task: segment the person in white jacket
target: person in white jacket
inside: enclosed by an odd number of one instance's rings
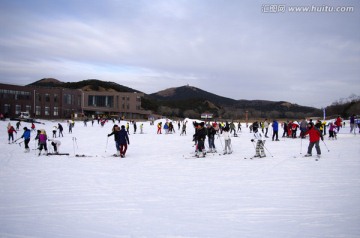
[[[232,153],[231,142],[230,134],[228,126],[227,128],[226,126],[223,130],[223,136],[225,144],[224,151],[223,155],[224,154],[230,154]]]
[[[54,149],[54,153],[58,154],[59,152],[59,148],[61,144],[62,143],[58,140],[52,139],[48,139],[48,141],[51,141],[51,145],[52,145]]]
[[[265,140],[262,140],[262,134],[261,134],[258,130],[254,131],[254,136],[256,140],[257,138],[256,149],[255,147],[256,153],[254,157],[258,157],[263,158],[261,157],[266,157],[265,151],[264,148]],[[253,139],[250,141],[254,142],[255,140]]]

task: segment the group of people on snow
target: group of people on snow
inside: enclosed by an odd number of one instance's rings
[[[303,139],[309,136],[309,145],[308,145],[306,157],[312,156],[313,146],[316,150],[317,156],[320,157],[321,153],[319,142],[324,140],[324,136],[328,126],[329,139],[337,139],[337,134],[342,126],[342,120],[340,116],[333,122],[331,121],[327,123],[326,121],[316,120],[314,123],[311,118],[308,122],[305,118],[299,123],[296,121],[286,121],[281,124],[284,131],[283,137],[294,138],[298,138],[298,130],[300,130],[299,138]],[[209,148],[207,152],[210,153],[216,152],[214,141],[215,136],[223,137],[224,142],[223,153],[225,154],[232,153],[230,133],[228,132],[232,132],[234,127],[233,123],[227,123],[207,122],[206,127],[204,122],[193,122],[195,133],[193,136],[193,141],[195,141],[196,147],[196,157],[204,157],[206,153],[204,145],[205,138],[207,135]],[[250,125],[250,133],[254,133],[254,138],[250,141],[257,144],[254,145],[255,151],[254,157],[266,157],[265,148],[265,141],[268,137],[269,128],[271,125],[273,132],[272,137],[272,141],[279,141],[279,124],[277,120],[273,120],[270,124],[266,118],[264,121],[259,123],[257,120]],[[357,124],[359,127],[359,134],[360,132],[360,119],[356,119],[354,114],[350,119],[351,128],[350,133],[355,130]]]
[[[279,141],[279,129],[281,126],[284,132],[283,137],[293,138],[304,138],[309,135],[309,143],[306,156],[311,156],[314,146],[319,157],[321,152],[319,141],[324,139],[328,127],[329,139],[336,139],[339,131],[343,124],[341,117],[337,117],[336,120],[329,122],[319,120],[313,121],[304,119],[300,121],[286,121],[280,124],[276,119],[269,123],[268,118],[261,122],[255,121],[250,126],[250,131],[254,137],[250,142],[254,143],[255,153],[254,157],[266,157],[265,148],[266,138],[270,138],[269,132],[269,128],[272,128],[272,141]],[[222,138],[221,142],[225,142],[222,145],[223,154],[232,154],[231,135],[237,137],[237,132],[241,131],[241,124],[239,121],[237,129],[234,122],[198,122],[194,121],[193,124],[195,131],[193,137],[196,147],[196,155],[201,158],[207,153],[218,153],[215,144],[215,137]],[[58,132],[58,137],[63,136],[63,126],[59,123],[52,128],[52,139],[48,138],[46,131],[42,129],[38,130],[35,139],[38,143],[39,156],[43,150],[48,154],[47,142],[50,142],[54,149],[54,153],[58,153],[61,142],[55,139]],[[107,137],[114,136],[116,151],[116,156],[125,157],[126,152],[129,144],[129,121],[127,124],[122,126],[114,125],[111,132]],[[26,127],[23,128],[24,131],[21,137],[25,146],[25,151],[30,152],[29,143],[31,136],[31,131],[36,131],[34,123],[31,123],[31,130]],[[162,134],[162,129],[164,129],[166,134],[175,132],[173,122],[167,120],[164,124],[160,121],[157,125],[157,134]],[[354,114],[350,118],[350,133],[355,132],[356,126],[360,126],[360,121]],[[8,143],[14,142],[14,134],[17,134],[17,130],[9,123],[7,128],[8,134]],[[186,127],[187,121],[183,121],[182,126],[181,135],[186,135]],[[70,134],[75,123],[72,119],[68,123]],[[205,148],[205,142],[207,136],[209,148],[206,152]],[[132,122],[135,134],[137,129],[136,122]],[[143,123],[140,126],[140,133],[143,133]],[[22,123],[18,122],[15,127],[19,128]],[[177,124],[179,130],[181,127],[180,120]],[[298,130],[301,132],[298,137]]]

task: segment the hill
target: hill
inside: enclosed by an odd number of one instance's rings
[[[62,82],[56,79],[50,78],[44,78],[28,85],[27,86],[51,87],[60,87],[72,89],[81,89],[85,91],[107,91],[128,92],[136,92],[140,93],[140,91],[112,82],[98,80],[96,79],[90,79],[77,82]]]
[[[302,106],[283,101],[278,102],[262,100],[236,100],[224,97],[190,86],[183,86],[175,88],[171,88],[154,93],[146,96],[143,103],[151,105],[149,109],[157,111],[157,113],[168,116],[190,117],[199,118],[202,112],[208,112],[213,113],[216,118],[237,119],[245,118],[246,111],[250,118],[262,118],[266,117],[271,118],[300,118],[317,116],[321,116],[321,110],[315,108]]]

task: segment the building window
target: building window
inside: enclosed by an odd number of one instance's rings
[[[41,106],[36,106],[36,110],[35,114],[38,116],[42,115],[41,114]]]
[[[30,113],[31,111],[31,106],[30,105],[26,105],[26,110],[25,111]]]
[[[45,107],[45,116],[49,116],[50,114],[50,107]]]
[[[53,115],[56,116],[60,115],[59,114],[58,109],[58,107],[54,107],[54,111]]]
[[[114,96],[103,96],[89,95],[88,98],[88,106],[97,107],[113,107],[114,100]]]
[[[36,92],[36,97],[39,103],[40,101],[41,103],[41,94],[37,93]]]
[[[15,112],[16,116],[18,114],[20,114],[21,110],[21,105],[15,105]]]
[[[10,113],[10,104],[4,104],[4,113]]]
[[[45,94],[45,100],[46,102],[50,102],[50,94]]]
[[[71,105],[72,103],[72,99],[71,95],[67,94],[64,94],[64,98],[63,96],[64,100],[64,104]]]

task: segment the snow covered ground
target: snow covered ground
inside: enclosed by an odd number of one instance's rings
[[[309,140],[281,138],[278,143],[268,139],[265,145],[268,149],[266,158],[250,160],[246,159],[254,155],[255,150],[250,140],[253,136],[244,125],[242,134],[231,139],[234,151],[231,155],[208,154],[206,158],[193,159],[190,154],[194,151],[192,136],[194,130],[189,122],[186,136],[180,136],[178,131],[174,134],[156,134],[156,121],[154,126],[144,122],[144,134],[131,134],[127,158],[110,157],[116,152],[113,137],[107,138],[107,134],[111,132],[112,122],[102,127],[96,123],[85,127],[82,122],[77,122],[72,134],[68,134],[66,122],[62,121],[65,131],[60,151],[70,153],[70,156],[37,156],[36,149],[27,154],[18,144],[8,144],[6,128],[9,121],[0,122],[2,130],[0,137],[0,237],[46,238],[69,237],[81,238],[124,237],[260,237],[333,237],[360,238],[360,135],[349,134],[349,127],[342,128],[336,141],[325,140],[327,147],[321,141],[322,157],[318,162],[314,157],[304,158]],[[37,128],[44,128],[51,139],[52,128],[58,121],[42,121],[46,125],[36,124]],[[76,158],[73,154],[85,154],[93,157]],[[220,139],[215,139],[216,147],[221,151]],[[32,139],[30,145],[33,150],[36,146]],[[31,127],[27,122],[20,127]],[[21,129],[17,137],[23,133]]]

